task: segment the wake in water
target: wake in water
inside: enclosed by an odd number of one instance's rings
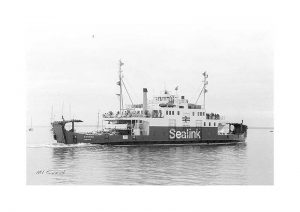
[[[29,148],[70,148],[79,147],[83,147],[98,146],[95,144],[81,143],[75,144],[71,144],[55,143],[51,143],[49,144],[30,144],[26,146]]]

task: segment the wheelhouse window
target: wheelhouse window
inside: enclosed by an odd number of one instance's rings
[[[206,126],[206,122],[204,122],[204,126]]]
[[[209,126],[211,126],[211,122],[209,122]]]
[[[192,116],[196,115],[195,114],[195,112],[192,112]]]
[[[177,111],[177,115],[180,115],[180,111]]]
[[[168,111],[166,111],[166,115],[168,115]]]
[[[174,115],[174,111],[172,111],[172,115]]]

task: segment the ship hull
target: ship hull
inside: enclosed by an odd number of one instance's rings
[[[223,144],[245,142],[247,135],[247,130],[239,134],[220,134],[217,127],[150,127],[149,135],[117,135],[84,133],[78,133],[71,131],[66,130],[63,125],[55,125],[54,123],[53,128],[54,139],[59,143],[70,144],[85,143],[105,145],[151,145],[155,144],[168,145],[172,144],[176,145],[199,144]]]

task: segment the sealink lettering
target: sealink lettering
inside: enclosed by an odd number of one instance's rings
[[[200,130],[196,129],[197,130],[193,130],[187,129],[183,131],[179,131],[179,130],[177,131],[173,128],[169,130],[169,138],[172,139],[186,139],[201,138],[200,134]]]

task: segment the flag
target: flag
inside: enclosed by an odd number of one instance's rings
[[[175,89],[177,91],[179,86],[176,86]]]
[[[119,86],[120,86],[120,82],[119,80],[116,84]]]
[[[206,72],[203,72],[203,76],[206,76]]]
[[[206,89],[203,91],[206,93],[209,91]]]
[[[120,66],[123,66],[124,64],[120,59],[119,63],[120,61]]]

